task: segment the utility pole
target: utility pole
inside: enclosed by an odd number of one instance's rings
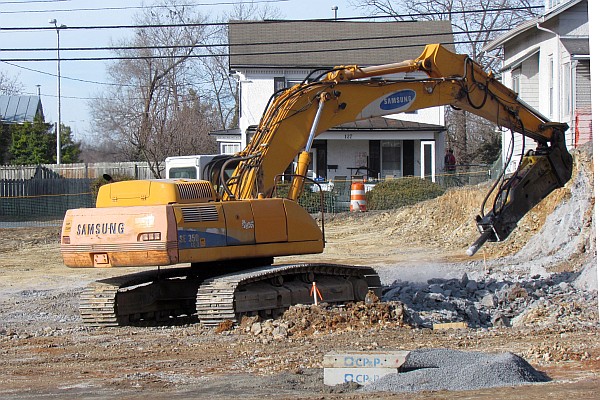
[[[55,130],[56,132],[56,164],[61,164],[61,142],[60,138],[61,124],[61,80],[60,57],[60,29],[66,28],[66,25],[58,25],[56,19],[50,19],[49,23],[54,25],[56,29],[57,37],[57,109],[58,119]]]

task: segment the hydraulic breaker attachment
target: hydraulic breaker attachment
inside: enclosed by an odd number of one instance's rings
[[[566,124],[554,124],[553,128],[555,129],[554,140],[550,147],[543,144],[535,150],[524,156],[518,169],[512,176],[504,180],[495,198],[492,209],[483,216],[477,216],[476,221],[480,236],[467,251],[467,255],[473,256],[486,241],[496,242],[505,240],[516,227],[519,220],[542,200],[557,188],[563,187],[571,177],[573,160],[564,143],[564,132],[567,128]]]

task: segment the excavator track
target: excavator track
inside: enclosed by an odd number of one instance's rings
[[[79,310],[82,319],[87,325],[94,326],[152,325],[168,323],[173,324],[198,321],[193,316],[195,312],[195,296],[201,280],[195,276],[190,275],[190,268],[176,268],[166,270],[150,271],[112,278],[90,283],[81,293]]]
[[[294,304],[311,304],[313,300],[310,290],[314,282],[325,302],[338,303],[363,300],[370,289],[379,296],[381,292],[380,278],[372,268],[332,264],[291,264],[287,265],[265,266],[202,280],[191,268],[176,268],[158,271],[150,271],[107,279],[89,284],[80,295],[80,314],[86,325],[107,327],[111,326],[171,324],[194,322],[200,321],[204,326],[214,326],[226,320],[236,320],[245,315],[261,315],[265,317],[275,317]]]
[[[198,319],[204,326],[214,326],[226,320],[238,320],[241,316],[258,314],[267,317],[275,317],[294,304],[310,304],[314,301],[310,291],[313,281],[323,297],[322,301],[330,303],[339,303],[364,300],[367,293],[371,289],[376,295],[381,296],[381,286],[379,276],[372,268],[332,264],[292,264],[266,267],[216,277],[205,281],[198,289],[196,307]]]

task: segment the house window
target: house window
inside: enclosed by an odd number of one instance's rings
[[[549,113],[550,117],[553,117],[554,113],[554,66],[553,55],[550,55],[549,58],[548,68],[549,93]]]
[[[402,164],[402,141],[392,140],[381,140],[381,174],[385,177],[398,177],[402,176],[402,172],[401,168]]]
[[[300,80],[288,80],[286,83],[286,87],[289,88],[297,84],[300,84],[304,81]]]
[[[570,111],[571,97],[571,66],[570,62],[562,64],[562,69],[561,80],[562,82],[561,87],[561,91],[562,95],[561,98],[562,102],[561,111],[563,115],[569,115]]]
[[[240,151],[240,144],[238,143],[220,143],[220,153],[223,154],[233,154]]]
[[[551,9],[557,6],[562,3],[563,0],[546,0],[546,10],[547,10]]]
[[[286,81],[285,77],[274,77],[274,92],[277,92],[281,90],[286,88]]]
[[[434,183],[436,179],[435,174],[435,141],[421,141],[421,178],[427,179],[431,179]]]
[[[517,67],[519,68],[516,68],[511,71],[512,83],[512,90],[518,94],[520,93],[521,87],[520,89],[521,81],[521,67]]]

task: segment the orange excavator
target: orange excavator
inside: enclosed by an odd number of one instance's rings
[[[497,181],[490,209],[476,218],[481,237],[467,251],[471,256],[487,241],[503,241],[528,211],[555,189],[564,185],[572,175],[572,159],[565,145],[566,124],[551,122],[521,101],[514,92],[503,85],[467,56],[455,54],[439,45],[427,45],[418,59],[374,67],[341,66],[319,76],[315,81],[302,83],[274,94],[249,145],[242,151],[230,157],[221,157],[210,166],[207,180],[168,179],[114,182],[101,187],[95,208],[69,210],[64,219],[61,238],[61,250],[65,265],[75,268],[155,267],[139,273],[93,282],[81,294],[80,309],[83,320],[89,324],[105,326],[154,323],[158,321],[193,318],[208,326],[247,315],[275,316],[294,304],[311,303],[310,289],[315,281],[326,301],[336,303],[363,300],[369,291],[379,294],[380,279],[372,267],[314,263],[273,265],[274,257],[322,252],[325,244],[323,227],[296,202],[305,184],[310,150],[314,139],[329,128],[352,121],[445,105],[463,109],[537,141],[537,149],[523,156],[518,170],[508,178]],[[286,198],[274,197],[274,189],[280,176],[297,156],[297,167]],[[422,78],[407,80],[398,77],[404,73],[421,73]]]

